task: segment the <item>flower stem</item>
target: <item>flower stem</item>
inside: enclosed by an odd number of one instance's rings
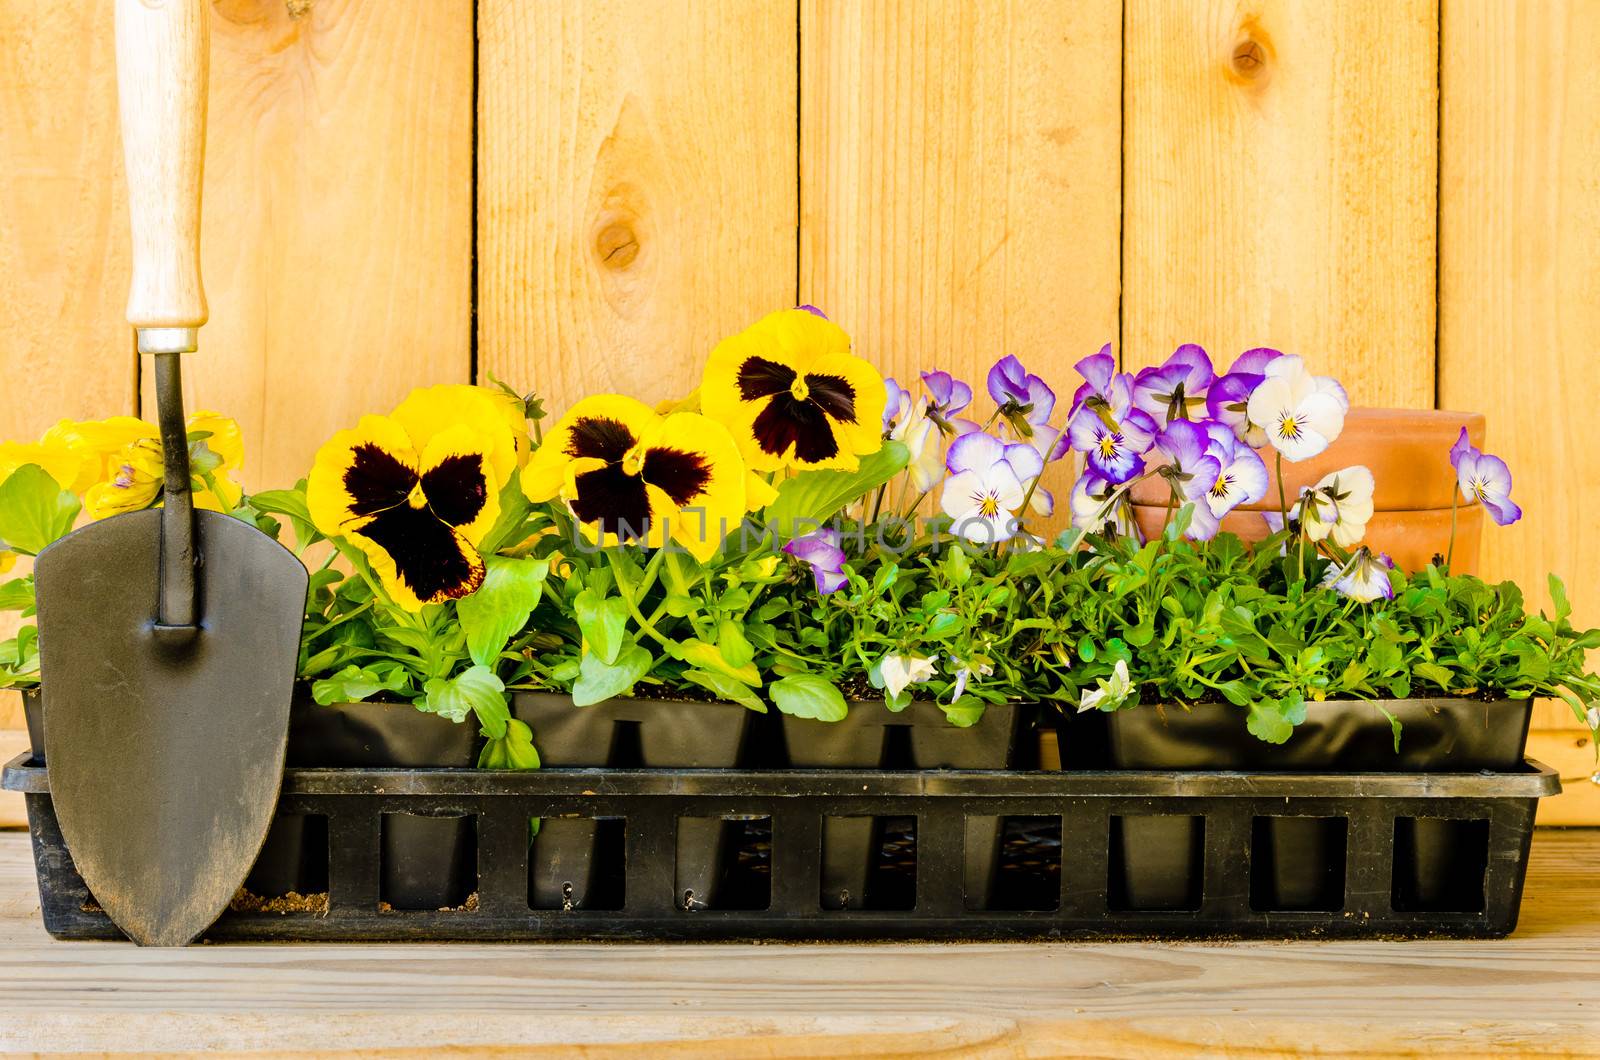
[[[869,524],[876,522],[879,516],[884,498],[890,484],[886,482],[879,487],[874,502],[871,514],[868,520]]]
[[[632,588],[627,581],[618,558],[613,550],[607,548],[606,555],[619,591],[619,595],[624,601],[631,615],[639,625],[640,629],[670,651],[673,646],[654,626],[642,612],[639,607]]]
[[[1282,452],[1276,452],[1275,468],[1280,506],[1280,513],[1284,522],[1284,529],[1288,529],[1288,514],[1282,472]]]
[[[1451,533],[1445,561],[1445,569],[1447,573],[1451,572],[1457,528],[1457,517],[1460,493],[1457,489],[1453,494],[1451,514]]]

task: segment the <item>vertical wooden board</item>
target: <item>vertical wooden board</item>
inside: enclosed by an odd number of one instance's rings
[[[1118,292],[1121,6],[1118,2],[917,0],[864,4],[841,0],[801,0],[801,300],[819,305],[851,332],[856,350],[905,383],[923,369],[945,368],[981,386],[990,363],[1007,352],[1070,393],[1070,364],[1116,338]]]
[[[1340,377],[1360,404],[1428,408],[1434,405],[1437,38],[1437,0],[1263,0],[1249,5],[1223,0],[1127,0],[1126,61],[1123,363],[1130,368],[1160,361],[1180,342],[1199,341],[1224,365],[1245,348],[1267,344],[1304,355],[1316,369]]]
[[[1485,529],[1484,561],[1488,575],[1518,580],[1536,605],[1546,600],[1546,574],[1554,570],[1566,578],[1581,624],[1600,624],[1600,558],[1592,538],[1600,503],[1600,452],[1594,444],[1596,408],[1600,408],[1600,141],[1595,134],[1600,115],[1600,5],[1553,0],[1537,5],[1461,2],[1446,4],[1443,31],[1443,124],[1441,175],[1440,397],[1444,404],[1480,409],[1488,415],[1488,449],[1509,461],[1524,519],[1510,527]]]
[[[129,270],[126,198],[117,120],[111,1],[42,5],[31,0],[0,0],[0,191],[0,440],[31,440],[57,419],[129,414],[135,409],[136,355],[124,315]]]
[[[1440,399],[1450,406],[1479,408],[1489,416],[1489,449],[1509,461],[1524,519],[1506,528],[1486,528],[1484,574],[1521,583],[1533,607],[1547,607],[1546,573],[1561,573],[1570,589],[1579,626],[1600,624],[1600,561],[1591,542],[1600,492],[1600,459],[1593,445],[1593,411],[1600,403],[1600,177],[1600,145],[1593,133],[1600,116],[1600,6],[1583,2],[1516,5],[1474,1],[1447,3],[1442,26],[1441,232],[1440,237]],[[1540,703],[1528,750],[1562,772],[1566,792],[1541,804],[1540,823],[1600,824],[1592,742],[1563,702]]]
[[[554,412],[589,393],[619,391],[651,402],[697,387],[703,361],[718,339],[795,300],[795,12],[793,0],[681,0],[648,8],[622,0],[485,0],[480,9],[479,212],[479,364],[482,372],[543,394]]]
[[[471,0],[400,3],[370,0],[217,0],[212,9],[210,102],[201,255],[212,320],[201,332],[201,349],[185,363],[188,407],[213,409],[239,418],[246,435],[245,485],[250,488],[288,485],[307,472],[317,445],[367,412],[385,412],[415,386],[470,379],[473,8]],[[153,385],[146,365],[145,412],[153,415]]]

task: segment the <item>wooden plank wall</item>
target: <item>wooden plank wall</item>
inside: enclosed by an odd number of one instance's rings
[[[250,436],[248,485],[291,480],[331,429],[419,384],[491,374],[545,393],[557,409],[587,391],[622,387],[653,399],[687,391],[714,340],[772,308],[805,300],[824,306],[875,360],[902,377],[935,362],[974,375],[1004,351],[1066,383],[1071,361],[1115,340],[1128,367],[1156,362],[1180,341],[1201,341],[1221,359],[1261,342],[1303,352],[1369,404],[1484,408],[1492,444],[1515,467],[1525,523],[1487,535],[1486,567],[1541,592],[1545,570],[1565,571],[1583,621],[1600,623],[1600,558],[1584,547],[1600,497],[1600,459],[1585,442],[1600,393],[1600,147],[1599,3],[1589,0],[1033,0],[684,0],[648,11],[630,0],[478,0],[215,0],[205,259],[213,318],[190,378],[190,401],[239,416]],[[126,270],[107,0],[67,6],[0,0],[0,437],[29,437],[59,415],[111,414],[139,408],[136,360],[120,317]],[[1590,746],[1558,707],[1540,707],[1533,751],[1561,766],[1572,793],[1546,805],[1545,820],[1600,822]]]

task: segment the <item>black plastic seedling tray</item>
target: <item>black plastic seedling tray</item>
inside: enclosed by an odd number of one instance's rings
[[[552,770],[518,773],[452,769],[289,769],[278,813],[326,818],[327,898],[300,912],[229,911],[207,933],[210,940],[921,939],[1165,937],[1493,937],[1515,928],[1537,800],[1560,790],[1553,771],[1531,761],[1519,772],[1460,774],[1262,774],[1209,772]],[[390,909],[380,896],[382,822],[391,814],[470,817],[475,821],[477,885],[471,900],[449,910]],[[611,869],[615,908],[530,908],[529,820],[564,815],[616,822],[621,850]],[[908,869],[900,908],[824,908],[819,859],[826,820],[864,816],[900,822],[896,863]],[[4,787],[26,793],[45,927],[58,938],[118,938],[75,872],[51,811],[46,771],[23,755],[5,768]],[[680,817],[760,822],[755,856],[738,855],[746,881],[733,908],[704,908],[682,892],[676,830]],[[1033,869],[1054,858],[1053,870],[1033,873],[1030,908],[1010,908],[1006,871],[995,885],[971,879],[968,835],[992,836],[996,816],[1060,838],[1025,847]],[[1308,824],[1317,838],[1311,887],[1282,884],[1304,867],[1291,841]],[[1177,822],[1190,839],[1163,844],[1163,825]]]

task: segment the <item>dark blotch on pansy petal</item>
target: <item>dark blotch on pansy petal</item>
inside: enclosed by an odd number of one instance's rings
[[[807,374],[805,378],[811,401],[817,405],[829,416],[836,421],[851,424],[856,423],[855,402],[855,390],[846,379],[840,376],[827,374]]]
[[[753,435],[764,452],[780,456],[793,444],[795,459],[811,464],[837,456],[839,447],[827,417],[819,406],[811,400],[798,401],[787,391],[774,395],[753,422]]]
[[[631,431],[621,421],[603,417],[581,417],[573,425],[565,454],[575,458],[593,458],[611,462],[619,461],[637,442]]]
[[[662,489],[678,507],[684,507],[703,493],[712,476],[711,471],[700,454],[665,447],[647,449],[640,476],[648,483]]]
[[[483,568],[464,552],[459,538],[430,511],[401,504],[383,511],[359,529],[359,533],[376,543],[394,562],[398,578],[423,602],[466,596],[477,589],[483,578]]]
[[[487,499],[488,487],[483,468],[483,459],[475,454],[460,454],[446,457],[422,475],[422,490],[434,514],[452,526],[463,526],[473,521],[482,511]]]
[[[576,495],[571,502],[572,511],[582,523],[598,524],[605,533],[615,534],[625,540],[641,538],[646,534],[649,517],[648,497],[644,478],[627,474],[617,463],[577,475],[575,479]]]
[[[404,502],[417,481],[416,472],[373,443],[363,443],[353,448],[351,465],[344,471],[343,482],[344,489],[351,499],[350,510],[353,515],[366,516],[391,508]]]
[[[738,373],[738,384],[742,400],[754,401],[764,397],[788,392],[796,379],[797,373],[787,366],[759,357],[751,357],[741,364]]]

